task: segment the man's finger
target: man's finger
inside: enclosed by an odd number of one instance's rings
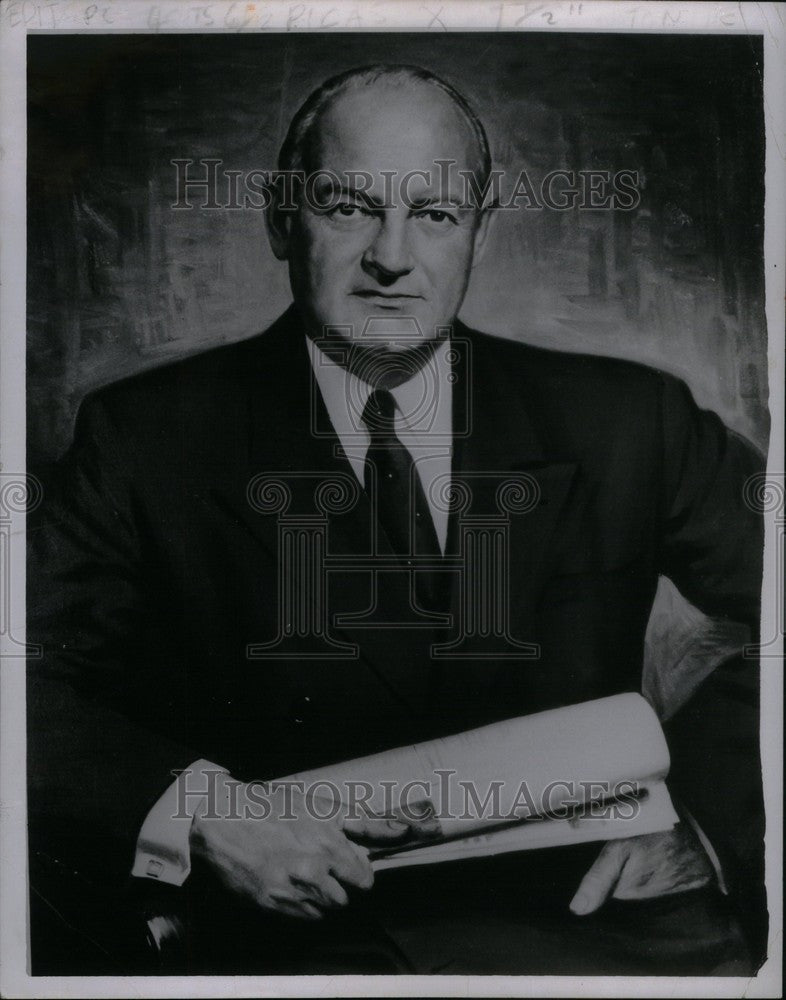
[[[324,907],[344,907],[348,901],[346,892],[336,879],[326,873],[315,875],[307,879],[302,879],[296,876],[291,877],[291,883],[304,892],[304,901]]]
[[[571,911],[579,916],[594,912],[603,904],[613,891],[627,859],[627,852],[624,848],[622,842],[610,842],[605,845],[600,854],[583,879],[570,904]]]
[[[329,872],[341,883],[365,890],[369,889],[373,885],[374,877],[367,853],[364,849],[346,838],[343,838],[343,843],[330,850],[331,863]]]
[[[404,838],[411,828],[406,821],[371,815],[343,820],[343,829],[346,835],[359,841],[373,843],[394,843]]]
[[[283,897],[275,899],[275,908],[282,914],[300,919],[317,920],[321,919],[323,915],[321,910],[316,906],[304,900],[295,900]]]

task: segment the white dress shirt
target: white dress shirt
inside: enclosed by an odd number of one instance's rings
[[[426,364],[408,379],[390,390],[397,407],[394,422],[395,434],[413,457],[432,516],[441,551],[445,551],[448,527],[448,506],[438,498],[447,496],[451,472],[452,434],[452,388],[449,340],[438,346]],[[199,760],[192,764],[170,785],[148,813],[138,836],[132,875],[181,886],[191,871],[189,833],[200,797],[193,792],[208,788],[217,771],[226,773],[224,768],[205,760]],[[361,486],[364,482],[365,460],[371,437],[361,417],[373,387],[328,357],[311,339],[306,341],[316,382],[340,444]]]

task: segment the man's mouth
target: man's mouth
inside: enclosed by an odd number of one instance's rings
[[[373,303],[381,308],[387,308],[391,309],[405,307],[411,304],[413,301],[422,300],[423,296],[417,294],[397,292],[389,292],[372,289],[359,289],[352,292],[353,296],[358,297]]]

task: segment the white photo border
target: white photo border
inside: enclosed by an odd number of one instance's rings
[[[20,478],[25,474],[26,265],[26,37],[32,33],[233,33],[453,31],[532,31],[762,35],[764,53],[764,112],[766,151],[764,240],[771,428],[767,481],[784,497],[784,304],[786,257],[786,5],[781,3],[617,2],[469,2],[462,0],[319,0],[310,3],[164,0],[4,0],[0,7],[0,472]],[[784,544],[783,506],[766,513],[765,574],[762,605],[762,636],[780,635],[780,655],[762,660],[761,743],[767,821],[766,856],[770,940],[768,961],[754,978],[505,976],[169,977],[32,977],[28,974],[27,883],[25,706],[24,659],[2,655],[0,665],[0,994],[7,997],[162,997],[414,996],[771,997],[781,996],[783,719],[782,629],[783,581],[776,576],[776,553]],[[6,596],[10,630],[16,641],[25,639],[24,513],[14,513],[9,547],[10,583]],[[9,651],[9,635],[0,634],[0,653]]]

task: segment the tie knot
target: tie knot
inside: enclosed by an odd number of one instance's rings
[[[372,433],[380,432],[394,434],[394,420],[396,408],[395,400],[389,390],[383,389],[377,389],[372,392],[365,406],[362,416],[362,421]]]

